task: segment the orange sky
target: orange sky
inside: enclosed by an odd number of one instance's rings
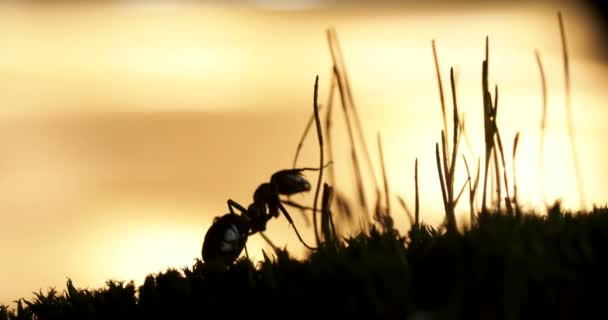
[[[549,112],[546,146],[546,182],[548,199],[562,198],[568,207],[580,206],[565,128],[563,74],[556,10],[564,11],[571,56],[574,120],[587,206],[605,203],[608,156],[601,140],[607,133],[600,119],[608,118],[604,104],[608,82],[608,65],[597,49],[598,29],[582,7],[550,2],[494,7],[395,6],[325,7],[320,0],[313,11],[264,5],[219,7],[177,2],[170,5],[144,5],[122,0],[111,5],[3,5],[0,11],[0,141],[3,152],[0,161],[0,252],[4,253],[0,270],[0,302],[8,302],[53,285],[62,290],[68,276],[79,286],[100,287],[108,278],[142,280],[146,274],[191,264],[199,256],[203,236],[213,217],[225,212],[228,197],[248,206],[255,188],[277,170],[290,166],[299,137],[311,111],[313,77],[320,75],[320,101],[326,101],[329,78],[330,58],[324,31],[332,25],[338,30],[351,80],[378,173],[375,132],[382,134],[392,192],[413,202],[413,162],[419,157],[423,220],[438,224],[442,210],[433,149],[441,128],[440,109],[430,45],[435,38],[445,81],[451,65],[457,67],[460,110],[465,113],[475,153],[481,154],[480,73],[485,35],[490,35],[491,81],[500,87],[499,125],[509,151],[515,132],[521,131],[517,176],[522,202],[536,208],[541,200],[538,159],[541,94],[534,50],[540,50],[548,78]],[[301,246],[282,218],[270,222],[267,235],[301,255]],[[301,164],[317,165],[315,139],[307,139]],[[347,180],[346,150],[336,146],[336,167]],[[251,238],[249,252],[258,258],[263,244],[259,237]],[[400,230],[408,227],[404,213],[395,208],[394,217]],[[294,211],[299,228],[312,243],[311,231]],[[345,130],[337,121],[335,141],[346,142]],[[304,195],[297,200],[310,203],[312,198]],[[466,216],[466,206],[461,206],[459,215]]]

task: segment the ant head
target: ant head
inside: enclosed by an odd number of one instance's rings
[[[301,169],[290,169],[286,170],[279,171],[272,175],[271,180],[271,184],[275,184],[277,188],[278,194],[289,195],[306,191],[310,191],[311,187],[310,183],[304,177],[301,172],[304,171]]]

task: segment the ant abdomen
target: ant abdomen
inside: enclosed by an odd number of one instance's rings
[[[235,214],[229,213],[216,219],[205,235],[202,251],[202,257],[205,262],[219,261],[226,265],[228,265],[235,261],[241,253],[248,238],[247,227],[241,216]]]

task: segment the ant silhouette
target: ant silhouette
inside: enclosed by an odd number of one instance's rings
[[[269,182],[263,183],[254,191],[253,202],[247,209],[230,198],[227,202],[229,213],[216,217],[205,235],[202,250],[202,257],[205,262],[217,261],[226,266],[232,264],[240,255],[244,248],[247,254],[246,243],[248,237],[259,232],[262,236],[268,221],[273,218],[278,218],[279,212],[283,214],[293,228],[298,238],[303,245],[310,250],[315,250],[302,239],[291,217],[283,205],[279,195],[291,196],[298,193],[310,191],[311,185],[301,172],[320,170],[319,183],[323,168],[330,164],[323,164],[323,142],[319,114],[319,107],[317,102],[318,94],[318,74],[315,79],[314,92],[314,116],[320,148],[320,163],[319,168],[295,168],[295,159],[293,169],[280,170],[272,175]],[[313,209],[313,218],[316,210],[316,193],[315,195],[315,205]],[[301,141],[296,154],[296,159],[301,146]],[[285,201],[285,203],[293,205],[293,202]],[[240,215],[235,212],[235,208],[240,211]],[[302,138],[306,137],[307,128]],[[311,118],[308,127],[313,123]],[[315,236],[317,231],[315,226]]]
[[[299,240],[307,248],[314,251],[302,238],[288,212],[283,205],[279,195],[291,196],[298,193],[310,191],[312,185],[302,176],[302,171],[316,171],[320,168],[296,168],[281,170],[272,175],[269,182],[263,183],[254,191],[253,202],[247,209],[232,199],[226,200],[230,212],[222,216],[216,217],[212,225],[208,230],[205,236],[202,249],[202,257],[205,262],[218,261],[227,266],[233,263],[240,255],[246,244],[248,237],[262,231],[266,230],[266,223],[273,218],[278,218],[280,210],[293,228]],[[240,215],[235,212],[235,208],[240,211]]]

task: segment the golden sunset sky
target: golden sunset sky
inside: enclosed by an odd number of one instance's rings
[[[7,303],[51,286],[63,291],[68,276],[79,287],[99,288],[109,279],[142,281],[147,274],[190,265],[199,257],[203,238],[214,216],[226,213],[229,197],[247,207],[256,187],[276,171],[291,166],[297,144],[311,113],[314,78],[319,75],[321,104],[327,103],[331,62],[325,31],[331,26],[337,30],[375,169],[379,173],[376,133],[381,133],[392,197],[400,195],[413,205],[413,162],[418,157],[422,219],[432,224],[440,224],[443,212],[434,155],[442,123],[430,40],[436,40],[444,83],[447,89],[450,66],[456,68],[460,111],[466,116],[467,128],[475,156],[483,155],[483,131],[480,76],[486,35],[490,38],[490,82],[499,86],[500,94],[498,121],[508,157],[516,131],[521,133],[516,172],[521,203],[528,208],[542,209],[543,197],[539,158],[542,87],[534,53],[538,49],[545,68],[549,97],[544,166],[546,201],[561,199],[567,208],[581,209],[566,128],[563,65],[557,10],[563,12],[571,62],[573,117],[586,206],[606,204],[608,173],[606,145],[608,110],[608,54],[600,45],[607,36],[590,7],[576,1],[503,1],[490,6],[481,1],[430,1],[426,5],[384,1],[285,1],[256,1],[204,2],[116,1],[93,4],[82,2],[2,2],[0,11],[0,303]],[[336,115],[334,143],[335,165],[345,191],[350,191],[346,133],[340,113]],[[267,235],[299,256],[305,252],[283,217],[269,222]],[[319,165],[315,135],[307,138],[299,164],[309,166]],[[394,200],[393,216],[400,231],[408,230],[407,217]],[[248,241],[249,254],[258,259],[265,244],[258,235]],[[309,243],[315,239],[298,212],[291,213]],[[461,224],[467,222],[467,198],[458,209]],[[293,198],[303,203],[312,203],[311,194]],[[464,181],[462,162],[457,180]],[[307,175],[315,185],[316,175]]]

